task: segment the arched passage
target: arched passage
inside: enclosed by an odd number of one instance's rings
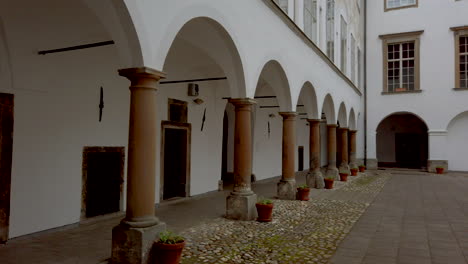
[[[350,130],[356,130],[357,128],[356,117],[354,109],[352,108],[350,112],[349,117],[348,125]]]
[[[426,167],[428,158],[428,130],[427,126],[423,120],[414,114],[405,112],[400,112],[388,116],[380,122],[376,130],[377,136],[377,158],[381,167],[415,168],[420,169]]]
[[[468,165],[466,161],[466,157],[468,156],[468,143],[467,139],[468,123],[468,111],[461,113],[451,120],[447,128],[447,142],[448,164],[448,170],[459,171],[468,171]]]
[[[160,84],[161,88],[158,93],[158,114],[164,124],[174,126],[172,116],[182,116],[186,118],[177,124],[182,127],[191,125],[190,134],[191,142],[187,142],[185,147],[176,152],[180,153],[188,149],[188,156],[184,161],[189,169],[183,171],[179,170],[180,165],[164,158],[166,154],[170,155],[170,150],[162,150],[160,179],[159,196],[163,199],[171,199],[163,193],[171,192],[172,188],[185,188],[186,192],[175,192],[174,196],[189,196],[216,190],[220,179],[232,172],[232,157],[229,153],[234,121],[233,110],[225,115],[225,110],[231,110],[231,106],[226,106],[228,97],[234,98],[245,93],[245,83],[242,65],[237,49],[230,35],[223,26],[213,19],[206,17],[200,17],[192,19],[185,23],[176,35],[165,59],[163,70],[169,77]],[[171,100],[176,100],[186,105],[183,113],[178,113],[176,109],[171,110]],[[185,187],[175,182],[168,182],[174,177],[179,178],[186,183]],[[161,144],[170,144],[166,138],[161,138]],[[202,151],[212,155],[195,155]]]
[[[10,81],[0,87],[2,93],[14,94],[14,139],[12,161],[11,207],[9,238],[79,222],[81,219],[124,209],[125,150],[128,142],[129,87],[128,80],[118,76],[117,70],[123,67],[143,67],[139,40],[123,0],[91,2],[87,1],[66,1],[48,0],[42,1],[20,0],[16,1],[1,1],[0,6],[0,16],[4,26],[0,31],[1,67],[8,66]],[[98,170],[110,171],[109,168],[118,168],[105,181],[95,175]],[[107,163],[96,161],[114,155],[121,157]],[[112,210],[105,210],[108,200],[112,205]],[[90,206],[99,205],[97,209],[91,214]],[[106,25],[114,25],[117,30],[112,30]],[[99,108],[99,101],[104,102],[104,107]],[[97,187],[93,189],[90,182],[94,182]],[[35,218],[33,225],[28,219]]]
[[[292,106],[289,82],[284,69],[278,61],[272,60],[264,65],[258,80],[255,95],[255,99],[257,102],[254,121],[254,157],[253,168],[257,179],[262,179],[276,176],[281,174],[281,151],[282,137],[282,118],[278,112],[287,112],[292,111]]]
[[[321,117],[322,121],[320,125],[320,135],[321,141],[320,139],[321,151],[321,166],[326,166],[328,163],[328,136],[327,125],[336,125],[337,121],[336,122],[335,105],[332,96],[329,94],[327,94],[324,99],[322,106]]]

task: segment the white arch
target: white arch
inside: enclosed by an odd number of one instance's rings
[[[309,120],[310,119],[319,119],[320,117],[318,112],[317,97],[313,85],[308,81],[303,84],[303,85],[299,96],[297,100],[297,101],[301,100],[307,112]]]
[[[324,99],[323,105],[322,108],[322,113],[324,113],[327,119],[327,124],[336,124],[336,118],[334,102],[332,96],[329,94],[327,94]]]
[[[285,112],[294,111],[296,107],[292,105],[291,96],[291,92],[289,82],[286,73],[284,69],[278,61],[274,60],[270,60],[264,65],[263,69],[260,74],[258,80],[262,80],[266,82],[273,90],[276,96],[277,101],[280,107],[280,111]]]

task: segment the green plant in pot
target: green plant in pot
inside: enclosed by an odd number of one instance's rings
[[[308,185],[305,184],[303,185],[298,186],[297,191],[298,191],[297,198],[299,200],[303,201],[307,201],[309,200],[310,188]]]
[[[165,231],[160,233],[159,238],[154,244],[155,251],[154,264],[176,264],[180,263],[182,252],[185,245],[185,238],[181,236],[177,235],[170,231]]]
[[[324,178],[325,188],[326,189],[333,189],[334,179],[334,177],[332,176],[327,176]]]
[[[444,167],[442,166],[437,166],[436,169],[437,174],[443,174],[444,172]]]
[[[351,176],[357,176],[358,171],[358,167],[354,166],[350,169],[351,173]]]
[[[259,199],[256,204],[256,207],[258,215],[257,221],[262,222],[271,222],[272,220],[273,203],[270,199],[260,198]]]
[[[339,173],[341,181],[342,181],[346,182],[349,174],[349,172],[345,170],[340,170]]]
[[[365,172],[366,168],[366,166],[364,165],[359,165],[359,172]]]

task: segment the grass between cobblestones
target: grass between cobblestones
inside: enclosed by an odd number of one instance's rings
[[[327,263],[334,253],[339,243],[346,235],[365,210],[369,204],[362,202],[325,199],[319,197],[308,201],[290,201],[274,200],[273,222],[269,223],[261,223],[254,221],[234,221],[220,218],[184,231],[182,235],[186,237],[187,244],[183,254],[182,264],[199,263],[250,263],[254,264],[267,263]],[[354,179],[338,190],[332,190],[329,192],[359,192],[367,194],[370,202],[378,194],[385,184],[389,176],[381,173],[373,175],[362,175]]]

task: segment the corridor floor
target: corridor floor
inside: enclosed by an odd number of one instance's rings
[[[184,234],[192,241],[199,240],[203,246],[193,248],[189,243],[183,263],[255,263],[253,255],[263,253],[254,248],[258,243],[249,243],[255,235],[238,228],[244,226],[256,227],[260,238],[270,235],[263,245],[272,246],[263,254],[276,254],[275,258],[258,263],[342,263],[350,264],[357,263],[383,264],[388,263],[445,263],[449,264],[468,263],[468,175],[438,175],[414,172],[396,171],[389,177],[387,172],[375,171],[364,177],[360,177],[346,184],[338,183],[338,188],[333,191],[325,190],[313,190],[310,202],[277,201],[276,221],[270,225],[281,231],[290,242],[296,234],[296,240],[319,244],[301,249],[301,244],[293,243],[288,247],[282,247],[284,240],[280,234],[271,234],[271,229],[253,222],[236,222],[223,219],[227,191],[211,193],[182,201],[163,204],[157,210],[157,216],[166,223],[170,229]],[[89,264],[106,263],[110,255],[111,229],[121,220],[122,214],[59,230],[53,230],[10,240],[6,246],[0,246],[0,264],[32,263],[84,263]],[[227,229],[239,230],[236,235],[228,234],[240,240],[220,248],[224,250],[244,244],[250,245],[240,249],[252,251],[239,259],[236,254],[224,255],[214,259],[196,258],[198,252],[213,256],[218,254],[208,246]],[[274,197],[278,178],[253,184],[255,192],[266,197]],[[315,230],[331,230],[328,240],[320,236],[328,234]],[[304,173],[298,173],[298,184],[304,183]],[[380,180],[365,180],[377,174]],[[203,241],[207,235],[212,237],[210,241]],[[337,250],[335,255],[327,249]],[[297,256],[310,256],[301,260]]]

